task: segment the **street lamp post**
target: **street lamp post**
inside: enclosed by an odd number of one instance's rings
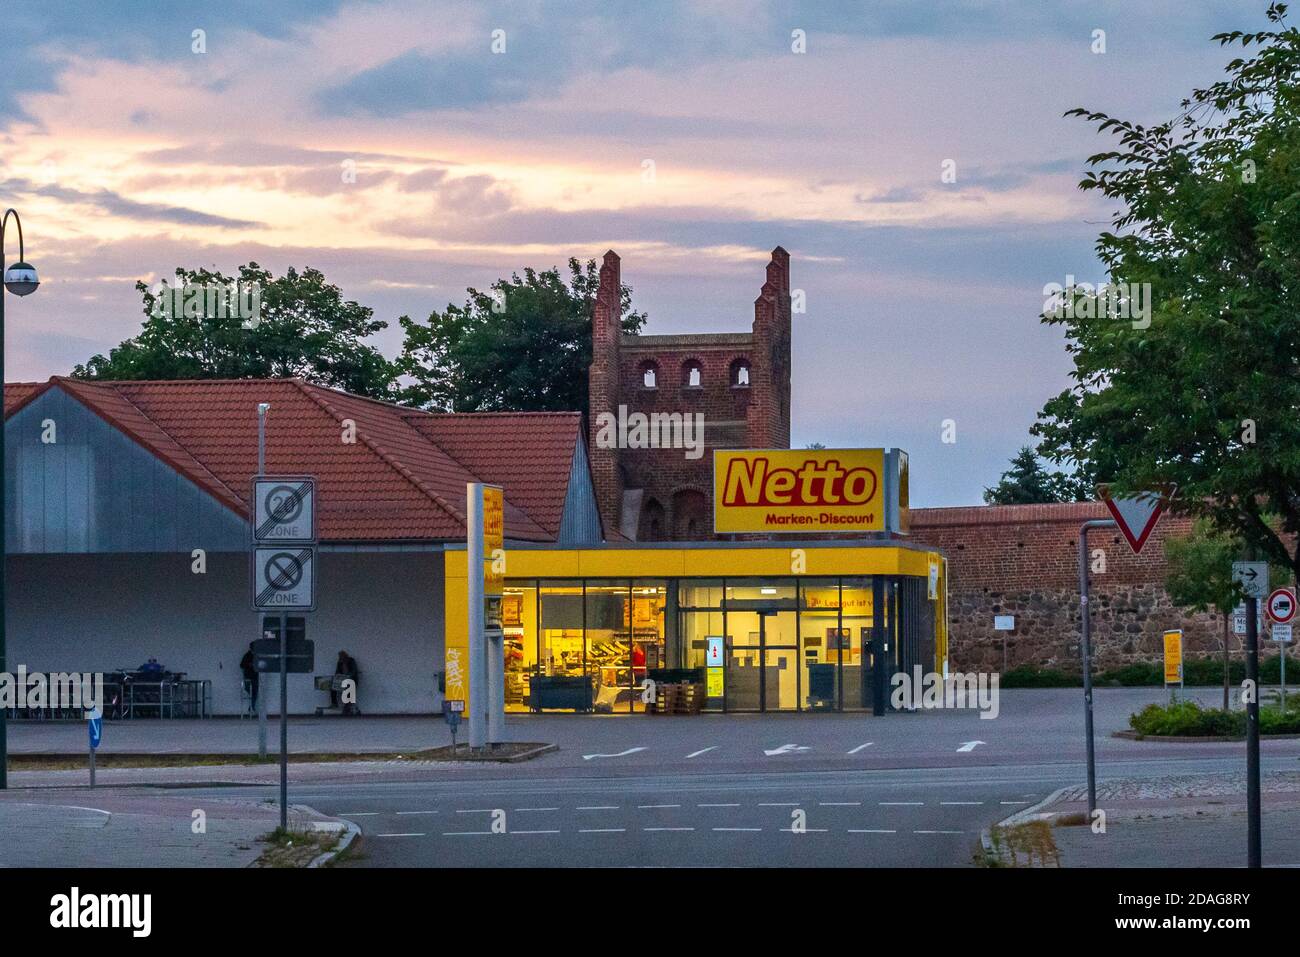
[[[0,268],[4,267],[6,260],[4,249],[5,229],[11,214],[18,233],[19,261],[3,271],[3,287],[0,291],[0,410],[4,406],[4,322],[5,290],[21,298],[35,291],[39,283],[36,270],[26,262],[21,222],[17,211],[10,207],[0,218]],[[0,675],[6,671],[5,586],[5,566],[7,558],[7,547],[4,536],[4,522],[0,519]],[[7,789],[7,728],[5,707],[0,707],[0,790]],[[5,443],[0,440],[0,503],[4,500]]]

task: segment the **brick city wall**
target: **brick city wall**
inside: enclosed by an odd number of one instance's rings
[[[993,506],[912,510],[912,538],[945,552],[949,571],[950,667],[959,670],[1004,670],[1004,633],[994,630],[994,615],[1015,615],[1015,630],[1006,635],[1006,667],[1028,664],[1078,671],[1080,632],[1077,543],[1081,522],[1110,515],[1100,502],[1055,505]],[[1184,535],[1190,530],[1190,519],[1165,515],[1137,557],[1116,529],[1091,530],[1088,541],[1090,562],[1098,548],[1104,550],[1105,572],[1089,571],[1095,668],[1103,670],[1138,661],[1159,661],[1163,653],[1162,631],[1183,628],[1186,655],[1221,654],[1222,619],[1215,614],[1188,614],[1171,604],[1162,584],[1165,575],[1164,544],[1166,537]],[[1241,653],[1240,638],[1230,635],[1230,652]]]

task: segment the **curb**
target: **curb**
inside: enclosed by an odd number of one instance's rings
[[[1246,740],[1245,736],[1191,736],[1169,735],[1145,735],[1129,730],[1112,732],[1111,737],[1127,740],[1142,741],[1188,743],[1240,743]],[[1292,733],[1285,734],[1263,734],[1259,735],[1260,740],[1293,740],[1300,739],[1300,734]]]
[[[345,826],[345,832],[334,848],[329,851],[323,853],[314,859],[307,865],[308,869],[321,868],[337,857],[346,850],[360,833],[360,829],[355,823],[343,818],[338,818]]]
[[[1051,805],[1063,794],[1078,787],[1078,783],[1061,787],[1033,806],[1014,813],[1001,821],[981,830],[980,837],[981,845],[986,853],[993,853],[991,834],[992,829],[1013,826],[1026,822],[1039,813],[1043,808]]]

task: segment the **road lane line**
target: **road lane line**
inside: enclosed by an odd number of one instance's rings
[[[426,815],[439,813],[435,810],[414,810],[412,811],[400,811],[394,812],[398,815]]]
[[[732,808],[742,806],[738,803],[700,803],[696,805],[699,808]]]
[[[441,836],[472,836],[491,835],[492,832],[488,831],[489,832],[443,832]]]
[[[424,837],[425,833],[409,832],[403,833],[380,833],[372,836],[382,838],[418,837]]]
[[[627,749],[621,752],[610,754],[598,753],[583,755],[583,760],[590,760],[598,758],[615,758],[629,755],[646,750],[646,747],[640,746]]]
[[[879,806],[924,806],[924,802],[918,802],[879,802]]]
[[[579,811],[616,810],[619,809],[618,806],[580,806],[575,809]]]
[[[627,828],[601,828],[599,829],[580,829],[578,833],[624,833]]]
[[[712,830],[718,832],[761,832],[762,828],[756,827],[713,827]]]
[[[694,752],[685,756],[688,758],[694,758],[716,749],[718,746],[710,746]]]
[[[958,830],[914,830],[913,834],[961,834],[965,832]]]
[[[558,829],[556,830],[522,830],[510,831],[509,833],[520,835],[552,835],[561,833]]]
[[[559,807],[527,807],[525,808],[519,808],[513,809],[517,812],[550,812],[559,810]]]
[[[339,812],[339,816],[346,817],[378,816],[379,812]]]
[[[458,809],[455,813],[461,814],[484,813],[493,813],[498,809]]]
[[[657,804],[653,805],[638,805],[638,809],[659,809],[680,808],[681,804]]]
[[[984,801],[942,801],[938,803],[942,806],[975,806],[982,805]]]
[[[790,802],[788,803],[760,803],[756,806],[763,807],[798,807],[800,806],[799,802]]]
[[[846,753],[850,755],[856,754],[865,749],[871,746],[874,742],[868,742],[855,747]]]
[[[897,830],[887,829],[848,829],[848,833],[877,834],[896,834]]]
[[[1000,801],[1000,805],[1022,805],[1032,803],[1027,801]]]
[[[648,832],[679,831],[694,831],[695,827],[647,827],[642,829],[643,831]]]
[[[860,806],[862,802],[818,802],[820,806],[826,807],[847,806]]]
[[[792,827],[790,828],[779,829],[783,832],[788,833],[826,833],[828,829],[812,828],[805,828],[797,830]]]

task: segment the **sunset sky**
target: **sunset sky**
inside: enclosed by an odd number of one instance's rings
[[[57,375],[137,332],[142,316],[135,282],[169,276],[175,267],[314,266],[392,325],[377,341],[390,357],[400,344],[397,316],[424,317],[507,273],[617,251],[650,333],[748,330],[770,250],[779,243],[792,253],[792,286],[805,291],[808,312],[794,317],[793,444],[900,446],[912,454],[913,505],[975,504],[1022,443],[1043,401],[1066,385],[1069,365],[1059,334],[1038,324],[1045,283],[1103,279],[1092,245],[1111,208],[1076,188],[1086,157],[1112,142],[1061,113],[1079,104],[1146,123],[1176,115],[1181,98],[1217,79],[1230,55],[1208,40],[1216,31],[1265,29],[1265,0],[1211,2],[1035,0],[794,4],[744,1],[576,3],[311,2],[296,0],[172,3],[113,0],[6,4],[0,10],[0,204],[17,206],[43,286],[32,298],[7,300],[6,378],[13,382]],[[942,420],[956,420],[957,443],[941,442]],[[806,32],[806,53],[792,52],[792,30]],[[945,159],[955,163],[956,183],[940,180]],[[505,53],[492,52],[493,30],[504,30]],[[1093,53],[1094,30],[1105,30],[1105,53]],[[204,30],[206,53],[194,53],[194,30]]]

